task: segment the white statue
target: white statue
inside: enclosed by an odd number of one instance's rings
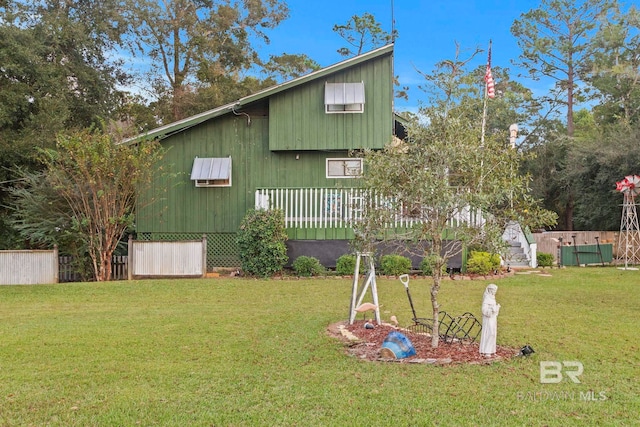
[[[501,305],[496,303],[495,295],[498,287],[494,284],[489,284],[486,288],[483,298],[482,309],[481,308],[483,319],[482,328],[479,351],[486,357],[490,357],[496,353],[497,321],[497,318]]]

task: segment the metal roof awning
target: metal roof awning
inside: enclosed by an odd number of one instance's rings
[[[231,175],[231,157],[219,158],[199,158],[195,157],[190,178],[192,181],[215,180],[229,180]]]

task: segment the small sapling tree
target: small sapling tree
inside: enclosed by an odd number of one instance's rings
[[[408,251],[420,246],[420,255],[430,261],[432,275],[431,296],[434,324],[431,346],[437,347],[439,343],[439,314],[438,293],[449,260],[470,245],[481,244],[497,253],[504,244],[502,234],[510,220],[537,227],[543,224],[554,223],[555,217],[553,213],[539,209],[536,202],[528,195],[527,177],[517,175],[519,154],[508,146],[508,123],[503,133],[490,133],[482,140],[482,96],[474,103],[468,99],[469,88],[462,85],[461,79],[464,62],[457,60],[441,62],[435,73],[427,77],[436,89],[441,89],[443,95],[433,99],[432,105],[421,109],[421,114],[407,126],[407,138],[401,143],[389,144],[384,150],[364,152],[365,170],[363,178],[365,190],[364,214],[362,220],[354,223],[360,246],[365,248],[380,240],[392,241],[403,246]]]

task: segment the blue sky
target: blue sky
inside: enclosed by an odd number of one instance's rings
[[[538,0],[394,0],[395,27],[399,35],[395,44],[395,74],[399,76],[401,85],[411,87],[409,101],[396,101],[397,109],[414,109],[424,96],[416,87],[422,80],[416,69],[429,73],[437,61],[455,57],[455,41],[464,49],[472,51],[476,46],[486,50],[490,39],[493,43],[491,64],[510,68],[512,77],[518,73],[509,61],[518,57],[520,51],[510,30],[513,21],[523,13],[538,7]],[[344,24],[354,15],[361,15],[366,12],[371,13],[387,32],[391,30],[391,0],[287,0],[291,16],[268,34],[271,40],[270,45],[257,46],[261,56],[266,57],[270,54],[293,53],[305,53],[324,67],[345,59],[337,53],[337,49],[347,45],[332,29],[335,24]],[[486,62],[486,53],[475,57],[473,65],[480,65]]]

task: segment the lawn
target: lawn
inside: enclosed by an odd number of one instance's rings
[[[591,267],[551,270],[551,277],[521,274],[497,280],[497,301],[503,306],[498,321],[498,344],[517,348],[529,343],[536,354],[489,365],[427,365],[367,362],[345,355],[343,344],[326,335],[327,325],[347,318],[352,283],[349,279],[269,280],[222,278],[0,287],[0,426],[48,425],[277,426],[413,425],[472,426],[558,425],[638,425],[640,358],[639,354],[640,272]],[[439,302],[450,314],[470,311],[478,315],[487,280],[446,281],[442,286]],[[404,288],[397,278],[377,280],[383,320],[395,314],[403,325],[410,323],[410,310]],[[585,369],[576,384],[565,375],[561,384],[540,383],[540,361],[578,361]],[[429,316],[428,279],[412,279],[410,287],[419,317]]]

